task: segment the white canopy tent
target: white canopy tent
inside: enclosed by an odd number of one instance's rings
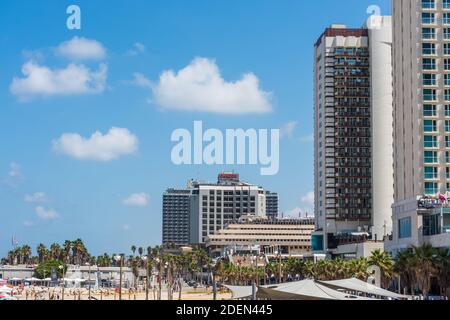
[[[263,286],[258,288],[257,297],[259,299],[286,300],[374,300],[369,298],[355,296],[334,290],[323,285],[313,280],[303,280],[301,281],[293,282],[270,286]]]
[[[43,280],[33,277],[29,278],[26,278],[25,281],[28,282],[40,282]]]
[[[379,297],[397,299],[407,299],[410,297],[403,295],[399,294],[383,289],[366,282],[360,280],[355,278],[350,278],[352,279],[348,279],[329,281],[319,281],[319,283],[332,289],[339,289],[348,291],[353,292],[358,292],[370,295],[379,296]]]
[[[247,299],[251,298],[252,294],[252,286],[236,286],[226,285],[224,286],[232,292],[232,299],[237,300],[243,299]]]
[[[261,286],[257,287],[257,299],[284,300],[374,300],[369,298],[361,297],[337,291],[321,284],[313,280],[301,280],[303,281],[292,282],[281,284]],[[236,300],[241,299],[250,299],[252,295],[252,286],[233,286],[225,285],[232,293],[232,298]]]

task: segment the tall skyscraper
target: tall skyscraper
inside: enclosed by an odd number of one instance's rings
[[[238,173],[220,173],[216,183],[211,183],[191,180],[185,189],[168,189],[163,195],[163,244],[174,243],[178,245],[195,244],[203,244],[207,236],[225,228],[228,224],[237,222],[242,216],[250,216],[267,217],[267,206],[269,206],[269,212],[273,217],[278,211],[278,195],[264,190],[262,187],[240,181]]]
[[[168,189],[163,195],[163,209],[162,207],[163,215],[163,244],[168,244],[185,245],[189,244],[190,230],[190,222],[191,200],[192,191],[189,189]]]
[[[367,234],[367,239],[380,240],[390,232],[391,224],[391,207],[393,200],[392,143],[392,83],[391,50],[392,38],[391,17],[377,17],[377,21],[371,21],[371,25],[355,29],[348,28],[344,25],[331,25],[319,38],[315,45],[315,204],[316,230],[313,237],[313,246],[315,250],[329,252],[337,249],[340,244],[354,237],[355,241],[360,241],[362,234]]]
[[[393,212],[393,229],[392,242],[388,245],[391,251],[402,250],[411,245],[418,245],[427,242],[437,247],[450,247],[450,212],[445,195],[450,191],[450,0],[394,0],[393,5],[393,46],[394,130],[394,174],[395,186]]]
[[[265,198],[266,196],[266,213],[267,217],[271,219],[275,219],[278,218],[279,212],[278,204],[279,200],[279,197],[277,193],[266,191]]]
[[[265,192],[263,188],[258,186],[240,181],[238,173],[222,173],[219,174],[217,183],[193,182],[193,205],[191,215],[190,243],[195,244],[200,244],[204,243],[207,237],[215,232],[225,228],[228,224],[238,221],[242,216],[252,215],[262,217],[266,217],[266,203]]]

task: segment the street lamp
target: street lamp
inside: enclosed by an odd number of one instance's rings
[[[171,275],[169,274],[170,270],[169,266],[169,262],[166,261],[164,265],[166,277],[166,282],[167,292],[168,300],[172,300],[171,297],[172,292],[171,289],[171,278],[170,280]]]
[[[85,265],[88,266],[88,287],[89,285],[88,290],[88,300],[91,300],[91,264],[88,262],[86,262]]]
[[[121,255],[117,255],[113,257],[116,262],[119,262],[119,296],[119,300],[122,300],[122,270],[123,260]]]
[[[145,288],[146,300],[148,300],[149,296],[149,266],[148,262],[149,262],[148,256],[143,256],[142,259],[145,263],[146,273],[146,283]]]
[[[62,269],[62,300],[64,300],[65,283],[65,270],[64,265],[60,265],[59,268],[61,271]]]
[[[158,272],[158,281],[159,285],[158,296],[158,300],[161,300],[162,290],[162,261],[158,258],[156,258],[156,263],[157,261],[159,271]]]
[[[251,263],[255,262],[255,276],[252,283],[252,300],[256,300],[256,287],[257,285],[256,280],[258,269],[257,261],[258,257],[256,256],[251,256]]]
[[[279,282],[281,285],[282,281],[282,258],[281,251],[276,250],[274,253],[279,259]]]

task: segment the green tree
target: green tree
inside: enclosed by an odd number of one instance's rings
[[[381,272],[381,283],[383,288],[388,288],[390,279],[392,278],[394,269],[394,263],[391,257],[388,252],[383,252],[380,250],[375,250],[369,258],[368,262],[370,266],[376,266],[380,268]]]
[[[62,261],[58,260],[50,260],[37,265],[39,266],[35,269],[34,276],[35,277],[41,279],[52,276],[51,275],[52,269],[54,268],[57,274],[58,278],[62,278],[63,272],[63,270],[59,268],[63,263]],[[64,270],[66,271],[68,267],[64,266]]]

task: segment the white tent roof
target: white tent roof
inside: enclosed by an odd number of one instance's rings
[[[252,287],[250,286],[235,286],[225,285],[225,287],[231,291],[232,291],[232,299],[243,299],[250,298],[252,295]]]
[[[320,281],[319,283],[331,288],[336,289],[342,289],[350,291],[354,291],[386,297],[397,299],[407,299],[408,296],[398,294],[378,287],[355,278],[340,280],[330,281]]]
[[[359,297],[347,294],[334,290],[312,280],[303,280],[301,281],[269,286],[263,286],[258,288],[257,297],[263,299],[286,300],[373,300],[367,298]]]
[[[43,280],[33,277],[29,278],[26,278],[25,281],[32,282],[42,281]]]

